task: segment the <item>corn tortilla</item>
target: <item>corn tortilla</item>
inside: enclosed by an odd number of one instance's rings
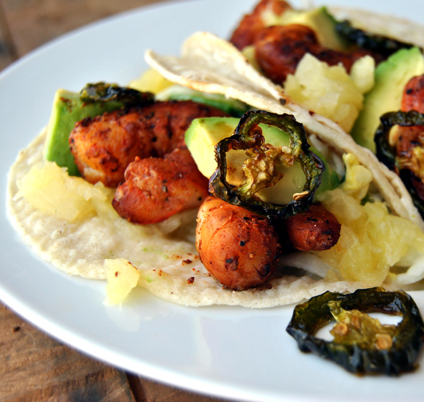
[[[208,273],[199,260],[194,244],[195,220],[195,210],[178,215],[162,225],[135,226],[120,218],[104,219],[94,213],[77,222],[69,223],[35,209],[19,192],[19,182],[35,164],[42,161],[45,133],[41,133],[27,148],[21,151],[9,173],[8,198],[8,214],[13,224],[25,243],[42,258],[64,272],[86,278],[104,280],[105,276],[104,263],[105,259],[124,258],[140,270],[139,285],[164,300],[187,306],[235,305],[253,308],[263,308],[295,303],[327,291],[350,292],[366,285],[344,281],[330,282],[323,279],[329,267],[316,256],[305,253],[295,253],[281,258],[275,276],[267,286],[240,292],[225,289]],[[218,93],[240,100],[258,108],[278,113],[290,113],[303,123],[309,132],[333,148],[340,154],[353,153],[372,173],[374,184],[393,213],[410,220],[423,229],[424,224],[403,184],[397,176],[381,165],[371,152],[358,146],[338,125],[301,107],[284,94],[283,90],[262,76],[248,64],[240,52],[227,42],[209,33],[202,32],[192,36],[184,44],[181,57],[163,56],[150,51],[145,54],[148,63],[170,81],[205,92]],[[415,271],[424,271],[424,260],[415,265]],[[417,42],[424,37],[416,35]],[[165,229],[170,225],[175,231]],[[305,270],[286,267],[301,267]]]

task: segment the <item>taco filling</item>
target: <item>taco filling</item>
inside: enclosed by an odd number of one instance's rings
[[[372,152],[355,142],[355,126],[370,103],[367,97],[377,87],[377,71],[399,53],[419,48],[335,19],[326,8],[305,11],[293,10],[287,2],[263,0],[239,25],[229,42],[207,33],[195,34],[184,43],[181,58],[145,52],[151,69],[127,88],[112,84],[89,84],[78,94],[62,90],[57,92],[48,128],[17,159],[9,175],[9,213],[23,239],[46,260],[67,273],[94,279],[107,279],[109,300],[119,304],[137,284],[165,300],[191,306],[218,304],[267,307],[297,302],[328,291],[341,292],[382,285],[392,290],[424,279],[424,223],[418,211],[422,202],[413,199],[396,171],[389,171]],[[405,135],[397,134],[396,165],[409,170],[415,179],[423,177],[418,157],[406,161],[401,149]],[[285,49],[285,54],[276,54],[276,49]],[[415,147],[407,149],[415,155]]]

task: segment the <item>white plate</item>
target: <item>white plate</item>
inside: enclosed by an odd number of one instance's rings
[[[356,378],[333,364],[299,352],[294,340],[284,332],[293,311],[292,306],[262,310],[224,307],[186,308],[160,301],[139,288],[121,308],[106,307],[103,302],[105,296],[104,283],[67,277],[41,261],[20,242],[4,212],[1,216],[0,249],[0,298],[11,308],[44,331],[86,353],[121,368],[176,386],[212,395],[240,400],[265,401],[422,401],[424,377],[423,369],[400,378]],[[146,67],[142,53],[149,47],[161,53],[178,53],[181,42],[196,30],[210,30],[226,38],[243,12],[251,8],[254,0],[206,0],[167,4],[120,15],[77,31],[45,46],[16,63],[0,75],[1,187],[6,188],[6,173],[18,153],[47,124],[54,92],[61,87],[77,91],[87,83],[101,80],[123,84],[139,76]],[[401,10],[391,1],[356,1],[356,7],[380,9],[396,15],[419,19],[424,13],[424,5],[420,0],[403,2]],[[424,292],[414,292],[413,296],[424,312]],[[5,194],[4,190],[0,208],[5,212]],[[330,4],[344,4],[339,0]]]

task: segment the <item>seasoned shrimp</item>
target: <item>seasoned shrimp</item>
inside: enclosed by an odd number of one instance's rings
[[[318,251],[328,250],[336,244],[340,236],[341,226],[336,217],[319,204],[312,204],[307,211],[296,214],[285,221],[285,228],[288,239],[295,249],[305,251],[309,251],[313,250]]]
[[[424,113],[424,75],[414,77],[409,81],[405,87],[403,94],[401,105],[401,110],[406,112],[408,111],[415,110],[420,113]]]
[[[112,204],[120,216],[133,223],[140,224],[150,224],[162,221],[178,212],[199,207],[201,203],[208,195],[208,181],[199,171],[189,151],[185,148],[179,148],[162,158],[151,158],[142,159],[138,158],[128,166],[125,172],[125,182],[117,188]]]
[[[202,262],[208,270],[220,283],[233,290],[243,290],[266,283],[274,272],[279,255],[294,249],[305,251],[317,251],[328,250],[336,244],[340,236],[341,226],[336,217],[318,204],[314,204],[305,212],[301,212],[282,222],[272,222],[268,219],[238,206],[235,206],[217,198],[209,196],[200,207],[198,214],[198,223],[196,231],[196,247]]]
[[[124,172],[127,167],[137,156],[142,159],[151,156],[163,156],[179,146],[184,145],[184,134],[193,119],[198,117],[225,116],[226,114],[220,110],[190,101],[169,101],[167,102],[159,102],[143,107],[134,107],[127,109],[123,109],[91,118],[87,118],[77,123],[69,138],[70,148],[77,166],[84,178],[93,184],[100,181],[109,187],[115,187],[124,180]]]
[[[285,0],[261,0],[256,6],[251,14],[245,15],[238,26],[233,33],[230,40],[239,50],[254,43],[255,36],[261,29],[265,27],[262,16],[268,10],[273,12],[277,16],[281,16],[286,11],[291,9],[291,7]]]
[[[284,82],[288,74],[294,74],[298,64],[305,54],[309,53],[329,65],[342,64],[349,72],[358,54],[350,54],[325,48],[319,44],[318,40],[314,31],[310,28],[306,26],[298,24],[292,24],[285,26],[271,26],[260,30],[255,37],[255,50],[256,60],[266,76],[276,83],[280,84]],[[364,55],[363,51],[359,54]]]
[[[204,202],[198,212],[198,223],[196,231],[196,246],[201,260],[205,267],[220,283],[233,290],[243,290],[263,284],[269,280],[275,269],[280,250],[277,233],[267,218],[258,215],[243,208],[229,204],[215,197],[208,197]]]

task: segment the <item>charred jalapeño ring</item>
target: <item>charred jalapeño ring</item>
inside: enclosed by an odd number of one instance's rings
[[[90,102],[104,102],[117,101],[129,106],[134,105],[145,106],[154,102],[154,94],[149,92],[143,92],[127,87],[121,87],[115,84],[110,84],[102,82],[94,84],[88,84],[80,91],[80,97],[83,101]]]
[[[398,41],[382,35],[372,34],[357,28],[353,27],[349,21],[346,20],[336,23],[335,28],[336,32],[349,41],[361,48],[376,52],[386,57],[387,57],[401,49],[408,49],[413,47],[414,45]]]
[[[344,294],[327,292],[295,307],[292,319],[287,328],[287,332],[296,339],[299,349],[304,352],[310,352],[327,359],[332,360],[349,371],[356,374],[377,373],[395,376],[403,372],[409,372],[416,368],[416,361],[424,340],[424,324],[418,308],[412,298],[402,291],[388,292],[381,288],[371,288],[373,289],[358,290],[351,294]],[[334,305],[346,311],[357,309],[362,313],[368,313],[375,312],[403,316],[401,322],[392,328],[391,339],[385,348],[373,347],[363,342],[344,342],[326,341],[315,336],[318,330],[333,320],[333,313],[332,309]]]
[[[215,147],[215,155],[218,167],[210,179],[210,192],[215,196],[231,204],[243,207],[253,212],[272,218],[286,219],[302,211],[306,210],[313,201],[314,195],[321,182],[321,176],[325,168],[321,159],[310,151],[303,125],[297,122],[292,115],[285,114],[281,115],[264,111],[249,111],[243,115],[233,135],[220,141]],[[265,202],[260,199],[251,191],[251,187],[246,186],[246,181],[239,186],[234,186],[227,182],[227,162],[226,153],[231,150],[242,150],[265,154],[264,150],[266,146],[262,131],[257,127],[261,123],[277,127],[289,135],[290,143],[290,156],[299,161],[306,179],[302,193],[292,201],[284,205],[278,205]],[[275,185],[275,181],[266,186]]]
[[[406,127],[420,126],[424,125],[424,115],[414,110],[407,112],[399,111],[386,113],[379,118],[381,122],[375,133],[374,139],[376,146],[376,157],[391,170],[397,172],[408,190],[415,205],[423,218],[424,218],[424,207],[423,202],[419,196],[413,182],[414,173],[409,169],[402,168],[398,162],[395,150],[390,144],[389,139],[390,129],[396,125]]]

